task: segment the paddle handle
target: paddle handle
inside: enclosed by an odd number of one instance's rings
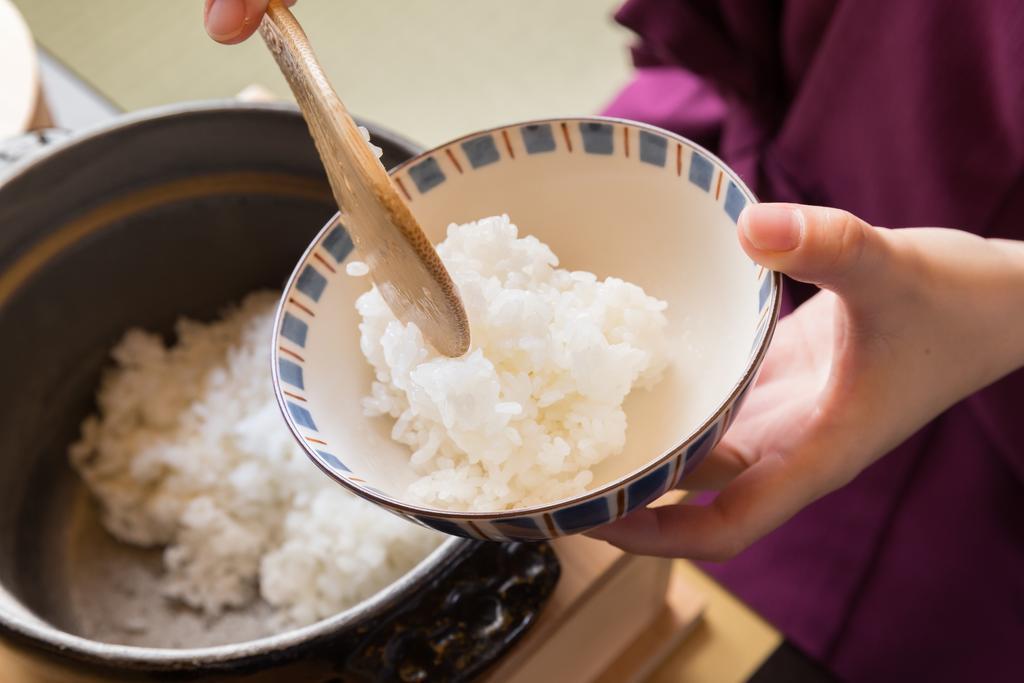
[[[356,124],[329,82],[310,45],[301,25],[281,0],[271,0],[260,28],[260,33],[290,87],[303,114],[325,169],[334,196],[343,212],[352,209],[350,203],[369,200],[376,194],[394,192],[384,168],[374,156],[360,133]]]

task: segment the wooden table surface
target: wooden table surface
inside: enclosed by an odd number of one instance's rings
[[[468,131],[510,121],[554,115],[591,113],[599,110],[628,78],[628,33],[613,25],[609,16],[619,0],[520,0],[516,3],[487,0],[409,3],[404,0],[302,0],[297,9],[326,67],[354,111],[425,144],[435,144]],[[121,109],[131,109],[185,99],[230,97],[252,82],[265,83],[274,94],[285,95],[287,91],[266,51],[256,43],[231,49],[215,45],[204,36],[200,23],[203,0],[98,0],[70,5],[62,0],[15,0],[41,46]],[[704,620],[649,679],[651,683],[746,681],[782,642],[782,635],[692,564],[679,560],[674,569],[708,598]],[[72,93],[60,75],[62,92],[49,92],[58,126],[62,115],[73,120],[83,93]],[[9,661],[0,648],[0,681],[16,681]],[[373,74],[364,72],[372,51]]]

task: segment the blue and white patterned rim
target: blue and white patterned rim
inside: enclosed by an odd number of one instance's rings
[[[528,508],[491,512],[462,512],[420,507],[397,500],[355,476],[324,440],[306,403],[303,353],[310,319],[329,281],[322,271],[335,274],[352,248],[352,242],[336,214],[318,234],[290,276],[276,314],[272,352],[275,394],[288,426],[313,462],[338,483],[430,528],[459,535],[494,540],[554,537],[614,520],[674,487],[715,445],[728,426],[750,388],[774,333],[781,304],[781,275],[757,268],[759,317],[749,361],[743,375],[713,415],[676,446],[662,453],[647,465],[579,497]],[[561,149],[566,152],[608,156],[617,154],[665,169],[711,195],[734,224],[747,204],[757,202],[753,194],[721,160],[700,146],[670,132],[641,123],[602,117],[540,120],[504,126],[462,137],[416,156],[390,171],[400,192],[413,207],[417,198],[447,181],[450,174],[465,174],[498,162],[517,159],[512,136],[517,136],[526,155],[544,154]]]

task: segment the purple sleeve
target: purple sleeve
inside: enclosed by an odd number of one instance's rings
[[[763,3],[746,0],[629,0],[616,14],[616,20],[639,36],[631,52],[638,71],[635,78],[603,112],[608,115],[648,122],[683,135],[723,157],[757,192],[757,151],[776,122],[785,90],[779,39],[780,15],[775,3]]]
[[[726,108],[723,100],[713,87],[704,80],[680,67],[670,66],[649,66],[638,69],[634,78],[603,111],[604,115],[642,121],[679,133],[712,150],[717,149],[721,127]]]

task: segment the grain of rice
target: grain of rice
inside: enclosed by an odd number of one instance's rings
[[[351,261],[346,264],[346,272],[349,276],[356,277],[361,277],[367,275],[369,272],[369,267],[365,262],[359,261]]]

